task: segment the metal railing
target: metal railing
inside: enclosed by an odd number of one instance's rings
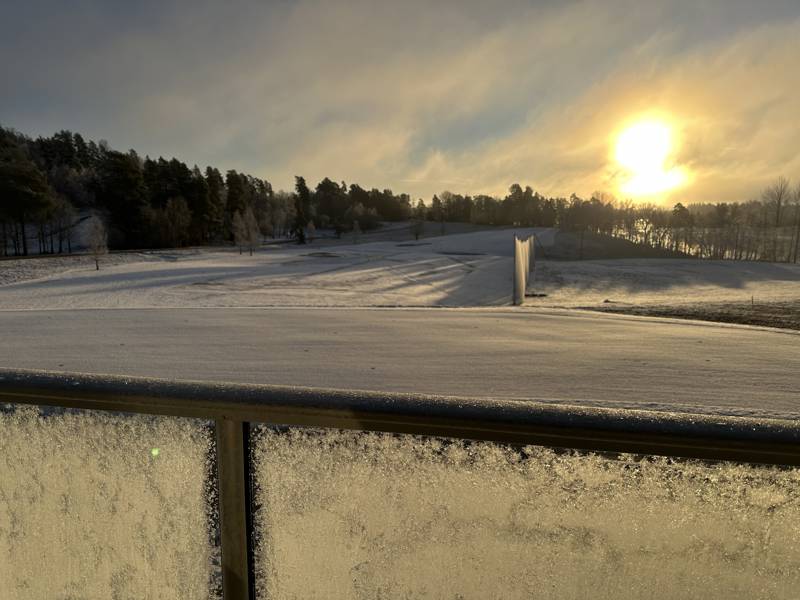
[[[179,382],[152,379],[0,370],[0,403],[20,404],[209,419],[215,421],[223,587],[224,599],[254,598],[251,503],[250,498],[249,432],[251,423],[389,432],[581,450],[776,465],[800,466],[800,424],[770,419],[707,416],[554,405],[521,400],[473,399],[421,395],[325,390],[256,385]]]

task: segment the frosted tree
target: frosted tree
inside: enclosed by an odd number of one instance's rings
[[[108,253],[108,249],[107,245],[108,241],[107,231],[102,219],[95,215],[91,220],[89,227],[89,232],[88,239],[90,252],[94,258],[97,270],[99,271],[99,262],[100,256]]]
[[[423,200],[419,199],[417,206],[413,211],[413,219],[411,229],[412,233],[414,236],[415,240],[419,240],[424,231],[424,225],[426,210]]]
[[[238,246],[241,255],[244,247],[248,247],[250,256],[252,256],[254,249],[259,243],[260,232],[257,220],[252,210],[247,206],[242,213],[238,211],[234,214],[232,226],[235,244]]]
[[[234,242],[239,248],[240,255],[242,254],[245,235],[245,228],[243,216],[238,210],[234,214],[232,222],[232,231],[234,238]]]
[[[278,206],[270,213],[272,229],[272,238],[285,235],[287,219],[287,211],[282,206]]]
[[[419,240],[420,236],[424,233],[424,222],[420,219],[415,219],[412,223],[411,230],[415,240]]]

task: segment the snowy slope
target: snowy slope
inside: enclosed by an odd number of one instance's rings
[[[86,259],[0,262],[0,281],[19,281],[0,287],[0,309],[306,306],[326,307],[417,306],[473,307],[506,305],[510,302],[512,281],[512,230],[493,230],[412,241],[390,241],[356,244],[263,247],[252,257],[231,249],[166,251],[108,256],[99,272]],[[666,259],[625,259],[598,261],[538,261],[532,289],[547,296],[527,300],[530,306],[561,307],[592,306],[608,301],[637,304],[712,301],[768,301],[800,298],[800,265]],[[553,230],[519,230],[520,235],[535,232],[545,248],[553,243]]]
[[[378,242],[358,245],[269,247],[261,249],[252,257],[232,250],[200,252],[148,253],[135,263],[131,258],[117,264],[104,264],[98,273],[91,264],[37,279],[0,287],[0,309],[191,307],[238,306],[478,306],[507,304],[510,294],[512,271],[512,229],[455,235],[413,242]],[[526,235],[533,230],[519,230]],[[544,240],[551,234],[543,232]]]

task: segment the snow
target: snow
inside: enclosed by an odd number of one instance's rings
[[[510,295],[512,238],[510,232],[466,234],[466,241],[454,236],[419,242],[384,242],[350,245],[265,248],[252,257],[228,250],[186,255],[177,252],[169,261],[150,254],[151,260],[103,266],[99,272],[87,267],[0,288],[0,308],[10,309],[270,306],[466,306],[507,304]]]
[[[383,234],[394,239],[359,244],[326,240],[303,246],[267,246],[251,257],[232,249],[193,249],[112,255],[98,273],[92,264],[44,259],[38,271],[29,267],[39,261],[0,261],[0,280],[18,282],[0,286],[0,326],[8,343],[0,344],[0,364],[4,367],[374,390],[544,399],[561,402],[717,413],[796,417],[800,350],[796,334],[738,326],[586,313],[573,308],[601,305],[604,301],[659,304],[754,297],[757,302],[800,297],[800,265],[683,260],[547,261],[540,258],[555,242],[554,230],[522,228],[473,232],[413,241],[400,230]],[[526,307],[511,308],[513,235],[537,235],[537,262],[532,289],[547,296],[526,298]]]
[[[531,398],[576,405],[799,418],[798,397],[800,365],[800,333],[731,326],[549,309],[518,310],[514,307],[467,309],[295,308],[255,308],[139,309],[52,311],[0,311],[0,328],[7,343],[0,344],[0,364],[5,367],[225,382],[235,382],[503,398]]]
[[[252,258],[227,248],[118,254],[105,258],[98,273],[89,257],[0,261],[0,363],[2,367],[469,396],[537,399],[541,402],[800,419],[797,405],[800,347],[798,333],[563,310],[605,301],[660,304],[711,299],[794,299],[800,297],[798,266],[685,260],[538,261],[532,288],[548,296],[528,299],[524,308],[511,308],[513,234],[535,233],[544,249],[554,245],[552,230],[511,229],[423,239],[262,247]],[[272,598],[528,598],[543,594],[549,598],[794,598],[799,585],[800,486],[798,471],[722,465],[560,455],[535,447],[521,453],[491,444],[452,443],[414,437],[294,429],[287,433],[264,429],[256,437],[260,588]],[[15,598],[206,597],[213,570],[205,492],[210,431],[203,424],[187,420],[68,413],[44,418],[29,409],[0,413],[0,578]]]
[[[95,269],[95,264],[92,256],[85,254],[42,256],[23,258],[5,258],[0,261],[0,286],[38,279],[53,278],[74,271],[87,271]],[[104,266],[114,266],[122,264],[137,263],[156,260],[161,260],[162,253],[152,252],[133,252],[129,253],[119,253],[103,256],[101,261]]]
[[[513,234],[536,234],[538,248],[549,248],[554,242],[554,230],[521,228],[478,232],[406,241],[386,241],[357,244],[323,242],[304,246],[271,246],[260,249],[253,257],[230,249],[182,250],[112,255],[104,260],[100,271],[95,271],[90,258],[42,259],[0,262],[0,297],[0,309],[261,307],[280,306],[325,307],[419,306],[460,307],[505,306],[511,302]],[[665,304],[711,300],[764,301],[800,298],[800,265],[661,259],[598,261],[537,261],[531,289],[547,296],[527,299],[528,306],[567,307],[590,306],[605,302]]]
[[[205,600],[212,596],[212,548],[205,486],[212,431],[204,422],[181,419],[110,415],[88,411],[71,411],[42,417],[35,408],[0,410],[0,597],[27,600],[50,598],[79,598],[89,600],[106,600],[110,598],[179,598]]]
[[[609,460],[598,456],[559,454],[534,446],[518,451],[487,443],[452,442],[412,436],[294,429],[284,432],[263,428],[256,441],[257,512],[254,519],[260,536],[256,569],[259,592],[272,599],[324,599],[411,598],[476,600],[529,598],[619,600],[650,598],[691,599],[768,598],[778,600],[796,598],[800,582],[800,471],[760,468],[729,464],[674,463],[662,458]]]
[[[546,293],[546,297],[527,300],[530,306],[591,306],[608,301],[625,304],[664,304],[675,305],[704,302],[768,302],[800,299],[800,264],[768,263],[737,261],[707,261],[684,259],[617,259],[611,260],[568,261],[543,261],[537,264],[533,288],[535,292]]]

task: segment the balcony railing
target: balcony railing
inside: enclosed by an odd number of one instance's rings
[[[258,587],[267,597],[282,597],[279,588],[263,580],[297,572],[280,567],[285,554],[267,556],[290,536],[299,541],[315,535],[310,515],[336,514],[336,527],[360,528],[354,540],[371,549],[350,549],[350,543],[330,547],[325,558],[347,546],[357,564],[349,566],[348,577],[363,587],[376,573],[366,574],[362,552],[374,555],[390,541],[382,528],[380,545],[364,540],[367,518],[348,514],[346,488],[362,484],[361,500],[386,492],[376,501],[382,519],[406,523],[415,510],[433,510],[425,525],[425,540],[441,539],[447,531],[432,532],[438,521],[458,530],[464,521],[445,500],[422,499],[416,509],[407,507],[417,502],[396,498],[407,492],[395,485],[418,460],[426,483],[414,483],[423,495],[433,485],[439,495],[474,493],[469,510],[490,510],[476,521],[468,536],[484,535],[493,502],[519,494],[508,523],[518,526],[525,510],[534,510],[536,521],[510,542],[509,524],[502,525],[503,549],[496,551],[510,557],[513,547],[536,538],[542,549],[557,539],[601,553],[606,561],[624,551],[607,528],[602,535],[585,524],[568,531],[561,521],[544,526],[546,506],[556,503],[561,511],[593,480],[619,507],[636,513],[645,498],[664,498],[630,491],[650,477],[650,464],[671,472],[656,486],[674,501],[679,496],[698,510],[712,511],[700,520],[720,519],[720,501],[704,496],[719,488],[744,518],[718,529],[741,526],[753,535],[754,522],[800,511],[792,482],[800,482],[796,469],[800,465],[800,425],[776,420],[585,408],[515,400],[321,390],[257,385],[175,382],[152,379],[0,370],[0,404],[44,406],[40,419],[58,418],[60,408],[197,419],[213,428],[211,478],[217,501],[223,599],[255,598]],[[730,548],[711,560],[721,570],[744,554],[759,562],[756,569],[767,580],[794,590],[798,549],[789,542],[778,548],[773,533],[767,536],[757,551],[744,549],[738,536]],[[664,534],[687,538],[666,553],[673,557],[700,545],[703,553],[726,544],[722,531],[709,534],[715,541],[695,540],[697,534],[679,529]],[[268,530],[292,503],[303,506],[304,523],[275,536]],[[567,467],[559,457],[599,453],[607,463],[581,463],[579,475],[559,475]],[[347,481],[314,503],[299,494],[347,475]],[[702,471],[702,465],[721,461],[758,466],[741,468],[747,471]],[[309,578],[321,578],[314,586],[339,585],[336,573],[308,573]],[[642,557],[662,543],[638,541],[635,551]],[[2,501],[12,502],[0,480],[0,539],[3,537]],[[511,577],[493,585],[524,586],[530,584]],[[518,478],[503,489],[504,469]],[[538,461],[547,468],[531,476],[532,461]],[[735,578],[741,564],[717,577]],[[348,432],[376,432],[360,441]],[[524,448],[543,447],[557,452],[538,454]],[[429,587],[414,597],[439,597]],[[492,492],[472,491],[483,485],[501,486]],[[404,537],[391,552],[413,543]],[[288,475],[279,473],[285,466],[301,472]],[[676,527],[672,516],[659,527]],[[453,586],[446,578],[432,586]],[[20,536],[8,525],[6,537]],[[436,479],[450,480],[455,492]],[[696,465],[677,475],[680,465]],[[48,565],[41,565],[41,576],[46,578]],[[314,457],[305,461],[298,448]],[[732,578],[729,588],[742,591]],[[440,568],[432,578],[444,577]]]

